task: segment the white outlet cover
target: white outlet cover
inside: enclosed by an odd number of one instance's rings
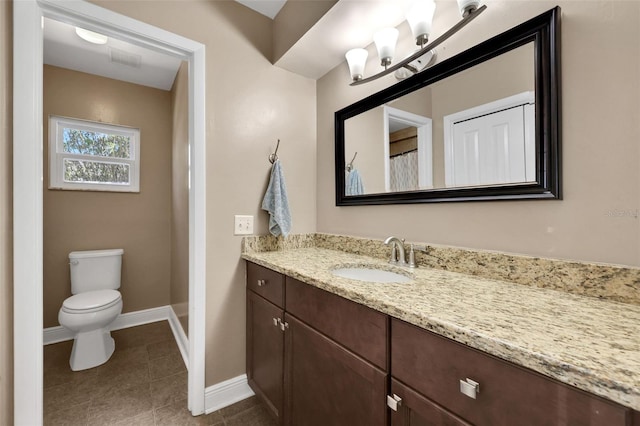
[[[253,223],[254,219],[253,215],[235,215],[234,228],[234,235],[249,235],[253,234]]]

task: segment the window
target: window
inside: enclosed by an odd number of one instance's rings
[[[140,153],[139,138],[139,129],[60,117],[51,116],[49,120],[49,189],[139,192]]]

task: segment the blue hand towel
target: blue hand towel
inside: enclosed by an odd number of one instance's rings
[[[346,190],[345,192],[347,196],[352,195],[360,195],[364,194],[364,186],[361,178],[357,169],[352,169],[349,173],[347,179]]]
[[[289,234],[291,227],[291,217],[289,209],[286,187],[281,165],[278,159],[273,164],[271,172],[269,184],[262,203],[262,209],[268,211],[270,215],[269,226],[269,230],[273,236],[283,235],[285,237]]]

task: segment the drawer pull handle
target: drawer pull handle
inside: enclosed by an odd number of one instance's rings
[[[267,282],[265,281],[267,280],[260,279],[258,280],[257,281],[257,285],[260,287],[265,286]]]
[[[402,398],[398,396],[394,393],[393,396],[387,395],[387,406],[394,411],[398,411],[398,408],[401,407],[402,403]]]
[[[480,384],[468,378],[465,380],[460,380],[460,392],[465,395],[475,400],[480,391]]]

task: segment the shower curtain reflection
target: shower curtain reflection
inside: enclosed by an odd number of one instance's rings
[[[418,150],[412,150],[412,151],[392,156],[389,163],[390,171],[390,192],[411,191],[419,189],[418,160]]]

